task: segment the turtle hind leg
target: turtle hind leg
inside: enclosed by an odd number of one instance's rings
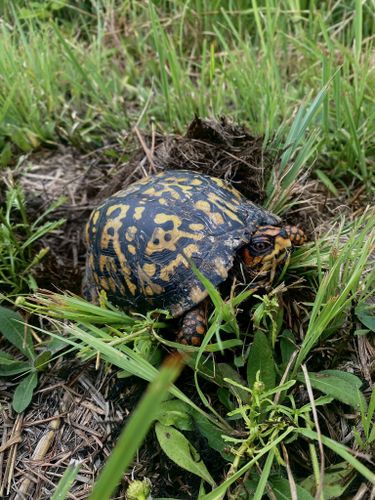
[[[207,329],[207,305],[205,301],[187,312],[183,317],[181,326],[177,334],[177,340],[179,343],[187,345],[200,346],[206,333]]]

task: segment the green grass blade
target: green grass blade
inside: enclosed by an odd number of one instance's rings
[[[321,438],[322,443],[344,459],[347,462],[355,469],[366,479],[374,484],[375,484],[375,475],[370,469],[365,466],[350,453],[350,449],[334,440],[325,436],[319,436],[314,430],[300,428],[296,431],[301,435],[309,439],[313,439],[315,441],[319,441]]]
[[[150,427],[159,414],[159,408],[162,401],[167,395],[171,385],[175,381],[182,369],[183,365],[183,357],[176,355],[169,357],[164,363],[159,373],[148,387],[141,401],[133,412],[121,434],[94,487],[92,492],[89,497],[89,500],[105,500],[109,499],[115,490],[123,474],[131,464],[137,451],[147,434]]]
[[[74,464],[69,464],[60,480],[59,481],[53,494],[50,500],[64,500],[68,498],[68,494],[72,485],[78,474],[80,467],[80,463]]]

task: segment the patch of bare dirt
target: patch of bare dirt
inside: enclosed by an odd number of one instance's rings
[[[47,500],[51,498],[57,484],[69,464],[80,464],[79,473],[67,498],[86,499],[90,493],[92,485],[105,461],[109,455],[128,417],[142,395],[147,384],[136,378],[117,379],[116,370],[110,371],[103,362],[96,371],[91,363],[86,365],[78,360],[64,357],[54,363],[46,373],[42,375],[31,405],[21,414],[16,414],[11,407],[11,397],[17,382],[0,382],[0,424],[2,431],[0,443],[0,498],[10,500]],[[123,498],[130,482],[134,479],[148,478],[152,485],[152,495],[156,497],[167,496],[178,498],[197,498],[200,482],[198,477],[183,470],[170,461],[160,449],[154,431],[151,430],[137,456],[130,471],[124,476],[115,498]],[[224,466],[219,455],[210,451],[204,438],[198,433],[192,440],[213,473]],[[183,377],[190,377],[189,371]]]

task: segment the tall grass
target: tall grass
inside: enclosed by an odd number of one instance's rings
[[[243,121],[256,133],[265,134],[265,144],[278,131],[282,130],[284,140],[295,113],[305,105],[329,82],[322,109],[316,119],[324,135],[318,143],[319,160],[315,163],[337,186],[351,178],[370,182],[372,173],[369,155],[374,134],[374,79],[371,56],[374,6],[372,2],[338,2],[334,5],[272,0],[254,2],[162,2],[145,4],[141,2],[98,2],[93,6],[83,1],[73,16],[71,8],[58,10],[46,20],[39,14],[26,16],[20,5],[5,8],[6,20],[1,26],[0,49],[3,56],[0,63],[0,140],[11,142],[23,151],[32,150],[42,144],[65,140],[81,147],[96,147],[109,140],[116,140],[137,121],[147,102],[149,107],[141,125],[148,127],[151,118],[163,129],[182,130],[194,115],[230,115],[236,120]]]

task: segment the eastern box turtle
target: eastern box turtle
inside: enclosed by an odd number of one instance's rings
[[[290,248],[303,243],[305,239],[303,231],[295,226],[280,226],[280,219],[246,199],[235,189],[220,179],[189,171],[180,170],[165,172],[147,177],[118,192],[107,199],[91,214],[86,230],[87,260],[83,291],[86,298],[94,301],[101,289],[105,291],[109,301],[123,309],[145,312],[154,309],[166,309],[175,317],[184,316],[178,338],[181,343],[199,345],[206,330],[205,300],[207,291],[192,269],[191,263],[216,286],[224,282],[233,266],[235,258],[239,257],[244,268],[261,275],[272,273],[279,264],[284,261]]]

